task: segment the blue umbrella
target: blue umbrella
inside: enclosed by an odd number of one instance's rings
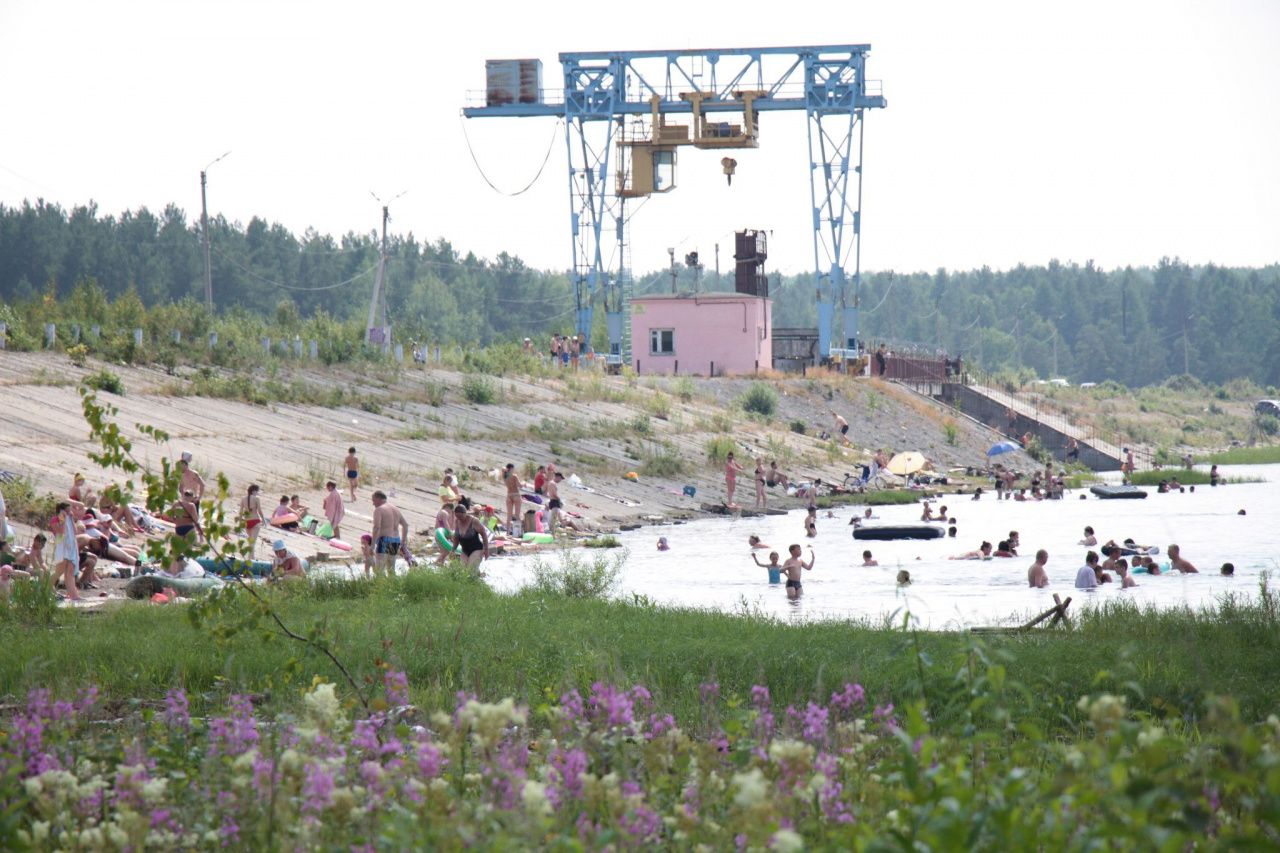
[[[992,446],[987,452],[988,457],[999,455],[1019,449],[1020,445],[1011,441],[1002,441]]]

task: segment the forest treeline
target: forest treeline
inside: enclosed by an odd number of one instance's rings
[[[1243,376],[1264,385],[1280,385],[1280,265],[1249,269],[1193,265],[1165,258],[1150,267],[1103,270],[1091,264],[1058,263],[1001,270],[866,274],[860,302],[863,337],[895,346],[943,350],[991,370],[1020,369],[1079,382],[1113,380],[1136,387],[1185,373],[1215,384]],[[116,215],[102,214],[93,203],[70,209],[38,201],[0,208],[0,295],[6,304],[1,319],[20,327],[24,305],[69,298],[77,284],[92,284],[93,299],[152,307],[188,302],[191,311],[203,303],[203,250],[198,221],[173,204],[157,215],[144,208]],[[506,252],[491,260],[460,252],[447,241],[421,242],[411,233],[388,236],[387,305],[399,338],[480,345],[573,330],[573,295],[568,272],[534,270]],[[213,289],[218,312],[253,317],[268,325],[319,316],[357,334],[366,316],[379,256],[379,237],[373,232],[329,236],[309,230],[300,235],[256,217],[245,226],[217,217],[210,221]],[[777,326],[814,325],[813,276],[776,277],[772,287]],[[636,292],[669,291],[669,270],[638,275]],[[732,278],[702,272],[700,289],[732,289]],[[676,286],[685,291],[694,287],[693,271],[681,269]]]

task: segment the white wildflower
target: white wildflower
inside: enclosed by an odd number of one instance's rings
[[[552,807],[546,793],[546,785],[528,778],[524,783],[521,793],[522,800],[527,813],[538,816],[549,816],[552,812]]]
[[[768,795],[768,784],[760,768],[754,768],[746,773],[738,773],[734,774],[732,781],[735,788],[734,803],[741,808],[750,809],[765,801]]]
[[[797,853],[805,848],[802,837],[797,833],[788,829],[780,829],[773,835],[768,848],[777,853]]]

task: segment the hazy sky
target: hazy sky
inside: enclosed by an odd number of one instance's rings
[[[513,199],[488,189],[470,158],[459,108],[483,87],[486,58],[542,58],[545,86],[559,88],[559,51],[871,43],[868,78],[881,80],[890,107],[869,113],[865,149],[863,268],[908,271],[1091,259],[1108,268],[1176,255],[1193,262],[1257,265],[1280,261],[1280,1],[1032,3],[786,2],[692,3],[432,2],[83,2],[0,0],[0,200],[9,205],[40,197],[69,206],[95,199],[104,213],[174,202],[199,219],[199,170],[227,149],[233,153],[209,170],[209,210],[246,223],[255,214],[299,232],[308,227],[335,234],[376,229],[381,208],[370,196],[409,192],[392,205],[392,229],[490,256],[507,249],[537,267],[566,268],[570,261],[565,150],[555,119],[469,119],[464,130],[493,183],[514,190],[532,179],[556,133],[548,167],[532,191]],[[699,250],[708,263],[719,240],[727,270],[733,229],[772,229],[770,268],[792,273],[813,268],[804,114],[771,113],[763,127],[760,150],[737,152],[738,176],[726,187],[716,151],[681,151],[676,191],[651,200],[632,222],[633,264],[640,271],[665,265],[667,246]]]

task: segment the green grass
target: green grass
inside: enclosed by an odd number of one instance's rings
[[[1280,463],[1280,445],[1262,447],[1240,448],[1233,448],[1229,450],[1195,457],[1195,461],[1199,464],[1240,465],[1249,464],[1267,464]]]
[[[1135,485],[1156,486],[1161,482],[1176,478],[1182,486],[1197,485],[1209,485],[1210,477],[1207,471],[1168,468],[1160,470],[1135,471],[1129,479]],[[1222,477],[1220,482],[1231,484],[1252,483],[1264,482],[1261,477]]]
[[[973,641],[964,633],[920,633],[917,641],[929,665],[918,668],[911,634],[859,622],[791,623],[750,613],[735,615],[661,608],[639,601],[572,600],[547,594],[498,595],[465,574],[422,571],[389,582],[322,581],[291,593],[272,593],[283,617],[301,631],[323,625],[336,652],[360,679],[378,676],[375,659],[389,660],[407,671],[416,703],[428,708],[449,706],[460,689],[490,698],[510,695],[532,704],[568,686],[588,687],[595,679],[643,683],[678,714],[696,717],[700,707],[698,684],[717,680],[726,694],[748,695],[752,683],[768,683],[777,702],[801,706],[853,679],[862,682],[870,699],[900,702],[924,689],[943,696],[967,658]],[[1084,619],[1076,630],[986,638],[987,653],[1000,655],[1010,678],[1059,703],[1064,714],[1080,695],[1133,682],[1143,691],[1139,706],[1156,713],[1196,715],[1208,694],[1233,694],[1247,717],[1259,720],[1275,710],[1274,685],[1280,677],[1280,625],[1274,607],[1227,604],[1203,613],[1113,607]],[[330,663],[292,643],[244,630],[222,645],[188,622],[186,608],[132,605],[94,616],[60,611],[52,630],[0,620],[0,699],[20,697],[36,686],[69,692],[93,682],[113,701],[156,700],[176,684],[211,701],[232,691],[264,691],[269,705],[292,709],[314,674],[337,678]],[[934,707],[939,727],[960,725],[962,706]],[[292,671],[288,661],[301,655],[301,666]]]
[[[820,508],[825,509],[837,506],[854,504],[871,506],[902,505],[915,503],[922,497],[928,497],[927,493],[903,489],[885,489],[856,493],[840,493],[818,497],[815,504]]]

